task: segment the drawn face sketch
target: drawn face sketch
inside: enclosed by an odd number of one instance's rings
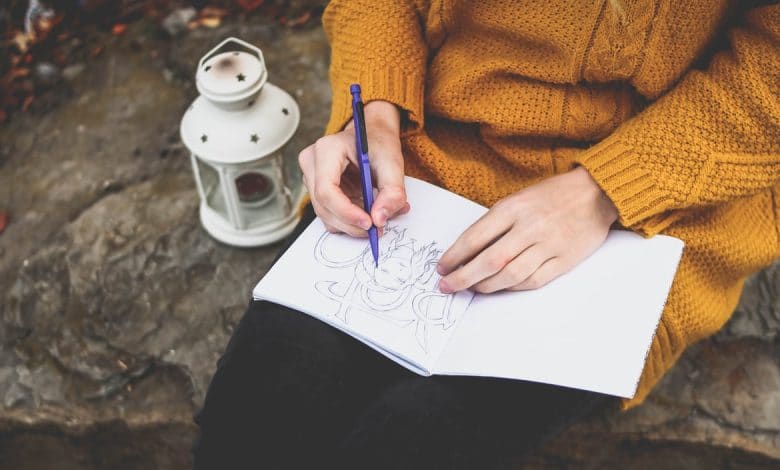
[[[403,257],[389,256],[381,261],[378,268],[374,270],[374,280],[376,284],[385,288],[398,291],[404,288],[410,281],[412,274],[411,260],[405,259]]]

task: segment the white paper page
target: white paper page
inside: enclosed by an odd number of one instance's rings
[[[376,270],[367,239],[358,239],[343,235],[329,234],[319,219],[315,219],[253,290],[254,297],[285,305],[323,320],[351,334],[388,351],[385,355],[416,372],[428,371],[451,335],[474,294],[467,292],[451,295],[441,294],[438,290],[439,277],[435,270],[439,257],[472,222],[485,212],[485,208],[465,199],[419,180],[406,178],[406,189],[411,211],[407,214],[393,219],[380,239],[380,262]],[[418,369],[411,367],[407,362],[416,364]]]
[[[512,292],[476,296],[461,321],[458,329],[433,369],[433,374],[476,375],[529,380],[594,391],[629,398],[633,396],[683,248],[682,241],[671,237],[657,236],[650,239],[626,231],[612,231],[604,245],[595,253],[572,271],[542,288],[534,291]]]

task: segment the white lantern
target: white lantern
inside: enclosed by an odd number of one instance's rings
[[[288,93],[266,81],[267,73],[262,52],[251,44],[235,38],[228,38],[200,59],[196,75],[197,88],[200,94],[183,116],[180,131],[184,145],[189,149],[200,200],[200,219],[204,228],[217,240],[236,246],[257,246],[271,243],[284,237],[292,231],[299,219],[299,207],[305,194],[296,160],[285,157],[283,151],[296,130],[300,119],[299,106]]]

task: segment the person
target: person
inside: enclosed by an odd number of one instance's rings
[[[334,101],[325,135],[300,153],[299,161],[312,202],[304,221],[318,215],[330,231],[361,237],[372,223],[383,228],[391,218],[414,209],[405,196],[403,175],[419,177],[491,208],[442,254],[437,266],[442,293],[470,289],[486,293],[539,288],[572,268],[600,246],[612,226],[649,236],[662,233],[683,239],[686,248],[659,324],[634,398],[622,401],[594,393],[534,383],[473,377],[419,377],[317,320],[268,302],[253,302],[232,336],[197,418],[201,433],[194,449],[195,468],[502,468],[510,465],[573,422],[608,406],[636,407],[689,345],[716,332],[733,312],[746,276],[773,261],[779,252],[778,230],[780,173],[780,4],[770,1],[695,0],[677,3],[652,0],[561,1],[333,0],[323,13],[323,24],[332,48],[330,75]],[[353,82],[362,85],[372,169],[378,193],[369,215],[356,199],[355,155],[349,89]]]

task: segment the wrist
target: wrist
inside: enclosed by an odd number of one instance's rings
[[[373,128],[387,131],[400,136],[400,126],[401,114],[399,108],[394,104],[386,101],[378,100],[368,102],[364,106],[364,114],[367,125]]]
[[[371,134],[383,133],[382,134],[388,133],[397,138],[400,138],[400,111],[394,104],[384,101],[376,100],[368,102],[364,106],[364,118],[366,123],[366,127],[369,129]],[[344,130],[352,130],[355,126],[351,118],[344,127]]]
[[[579,178],[592,190],[595,195],[594,199],[598,213],[604,217],[605,222],[609,225],[611,225],[618,220],[619,216],[617,208],[612,201],[601,188],[596,181],[584,167],[578,166],[571,172],[578,174]]]

